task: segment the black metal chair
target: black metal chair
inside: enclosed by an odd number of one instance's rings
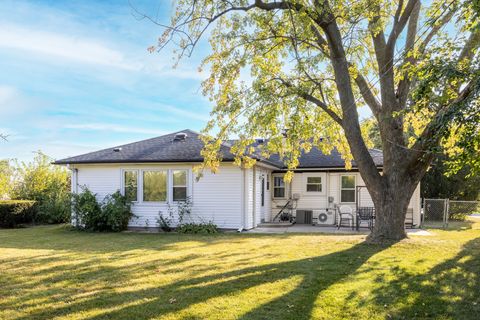
[[[374,221],[375,215],[375,208],[373,207],[360,207],[357,209],[356,222],[356,228],[358,231],[360,227],[362,222],[367,222],[368,226],[368,227],[371,231],[373,228]]]

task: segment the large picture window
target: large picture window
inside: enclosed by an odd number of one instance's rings
[[[344,203],[351,203],[355,202],[355,195],[356,181],[356,177],[353,175],[344,175],[346,176],[341,176],[341,202]]]
[[[173,193],[172,191],[173,197],[173,201],[186,201],[187,197],[187,170],[173,170]]]
[[[306,186],[306,191],[309,192],[322,192],[322,179],[323,178],[314,176],[312,177],[307,177]]]
[[[124,171],[124,194],[128,201],[137,201],[138,199],[138,171],[134,170],[128,170]]]
[[[273,186],[274,196],[276,198],[284,198],[285,196],[285,185],[284,178],[280,176],[275,176],[273,182],[274,182]]]
[[[143,202],[162,202],[167,200],[167,171],[143,171]]]

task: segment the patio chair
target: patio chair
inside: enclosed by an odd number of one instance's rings
[[[375,211],[374,207],[359,207],[357,211],[356,222],[356,230],[359,230],[360,226],[361,226],[362,222],[367,222],[367,225],[370,230],[374,229],[373,228],[374,221]]]
[[[352,230],[354,230],[354,218],[353,209],[349,206],[343,205],[338,208],[339,219],[337,227],[337,229],[341,229],[339,228],[345,225],[342,224],[347,221],[349,228],[351,225]]]

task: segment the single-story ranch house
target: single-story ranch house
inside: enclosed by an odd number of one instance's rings
[[[265,222],[278,222],[287,212],[296,217],[296,223],[327,225],[335,225],[338,220],[336,207],[349,205],[354,210],[359,207],[374,207],[354,162],[352,170],[346,171],[344,162],[337,151],[325,156],[317,147],[301,156],[299,165],[291,182],[287,183],[283,178],[286,169],[279,157],[272,156],[268,159],[258,157],[256,164],[251,168],[242,168],[233,164],[234,156],[230,152],[231,142],[225,142],[221,148],[223,160],[217,173],[206,172],[198,181],[193,172],[193,167],[203,161],[201,154],[203,143],[199,138],[199,134],[191,130],[183,131],[56,161],[55,164],[67,165],[72,171],[72,192],[80,192],[82,186],[88,187],[101,200],[107,195],[119,190],[133,201],[132,211],[137,217],[130,221],[130,227],[155,227],[159,213],[167,214],[168,208],[187,198],[191,199],[193,216],[200,217],[205,221],[211,220],[221,228],[232,229],[251,229]],[[411,199],[405,224],[417,227],[420,223],[420,191],[418,186]],[[381,151],[373,149],[371,153],[380,171],[383,161]],[[261,139],[256,143],[264,143]]]

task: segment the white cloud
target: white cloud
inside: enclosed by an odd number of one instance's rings
[[[89,123],[87,124],[69,124],[63,125],[63,128],[68,129],[93,130],[91,131],[109,131],[127,133],[149,134],[158,135],[162,135],[168,133],[162,130],[143,128],[145,127],[135,127],[118,125],[114,124],[104,123]]]
[[[4,85],[0,85],[0,115],[4,120],[9,117],[15,115],[23,114],[27,112],[32,110],[35,106],[41,103],[30,98],[25,96],[16,88],[12,86]]]
[[[0,47],[27,51],[32,53],[50,56],[57,58],[61,58],[77,62],[118,68],[128,70],[138,70],[142,68],[142,64],[128,61],[121,51],[110,48],[100,40],[94,40],[67,34],[56,33],[25,28],[16,25],[0,24]]]

